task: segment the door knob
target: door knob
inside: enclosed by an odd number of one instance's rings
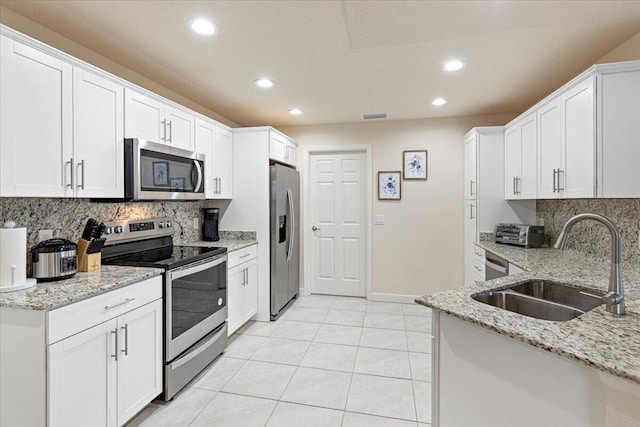
[[[313,227],[312,225],[312,231],[318,231],[321,229],[319,228],[314,225]]]

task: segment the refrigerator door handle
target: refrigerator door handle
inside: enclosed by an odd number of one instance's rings
[[[290,225],[289,246],[287,252],[287,261],[291,260],[292,253],[294,240],[295,236],[294,234],[295,226],[295,216],[293,202],[293,197],[291,189],[287,189],[287,198],[289,206],[290,218]]]

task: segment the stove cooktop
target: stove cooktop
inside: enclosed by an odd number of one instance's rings
[[[106,265],[114,265],[163,268],[167,270],[177,268],[195,262],[209,258],[214,258],[227,252],[227,248],[223,247],[209,247],[179,246],[166,246],[110,257],[103,257],[102,263]]]

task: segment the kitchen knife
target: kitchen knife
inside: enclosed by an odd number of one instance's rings
[[[103,224],[105,223],[99,223],[101,224],[97,225],[92,233],[91,237],[95,239],[99,239],[103,234],[106,228],[107,227]]]
[[[87,241],[91,240],[93,231],[94,224],[98,224],[96,220],[92,218],[89,218],[86,224],[82,234],[82,239],[86,240]]]
[[[87,255],[92,254],[99,253],[103,247],[106,241],[106,238],[103,238],[99,239],[93,239],[87,248],[86,253]]]

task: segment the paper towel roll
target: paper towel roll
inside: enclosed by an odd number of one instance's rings
[[[0,231],[0,287],[23,285],[26,281],[26,269],[27,239],[26,228],[13,228],[16,224],[8,222],[4,226],[12,228],[1,228]],[[11,270],[15,269],[15,273]],[[11,280],[14,276],[14,281]]]

